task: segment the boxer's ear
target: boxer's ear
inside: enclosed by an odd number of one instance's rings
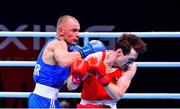
[[[124,55],[121,48],[118,48],[116,51],[117,55],[120,56],[120,55]]]
[[[59,35],[62,36],[64,35],[64,29],[62,27],[58,27],[56,30]]]

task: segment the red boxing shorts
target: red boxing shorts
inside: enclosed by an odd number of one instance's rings
[[[80,109],[85,108],[83,109],[90,108],[94,108],[107,109],[111,109],[111,107],[106,105],[100,105],[88,104],[84,105],[80,104],[77,104],[77,109]]]

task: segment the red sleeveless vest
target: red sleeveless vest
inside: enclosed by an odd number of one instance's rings
[[[94,100],[111,100],[113,99],[109,96],[104,88],[99,82],[94,75],[90,75],[84,80],[82,94],[81,93],[81,98],[85,100],[91,100],[89,101]],[[115,70],[115,71],[108,74],[107,74],[109,77],[111,83],[116,84],[117,80],[122,76],[122,70],[120,69],[119,69]],[[102,57],[103,62],[106,56],[106,53],[105,52],[101,52],[103,53],[102,56]]]

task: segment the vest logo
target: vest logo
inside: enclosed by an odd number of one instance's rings
[[[39,72],[41,68],[42,67],[38,64],[36,64],[34,71],[34,76],[39,76]]]
[[[116,84],[118,80],[118,78],[113,76],[112,79],[113,83],[115,83]]]

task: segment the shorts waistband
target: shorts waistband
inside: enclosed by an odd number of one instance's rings
[[[113,109],[117,109],[117,105],[116,107],[117,101],[113,100],[96,100],[90,101],[82,99],[81,100],[80,104],[84,105],[87,104],[101,105],[104,105],[109,106]]]
[[[60,89],[58,89],[44,85],[37,83],[36,82],[35,88],[33,92],[35,94],[48,98],[53,99],[57,99],[58,94],[59,90]]]

